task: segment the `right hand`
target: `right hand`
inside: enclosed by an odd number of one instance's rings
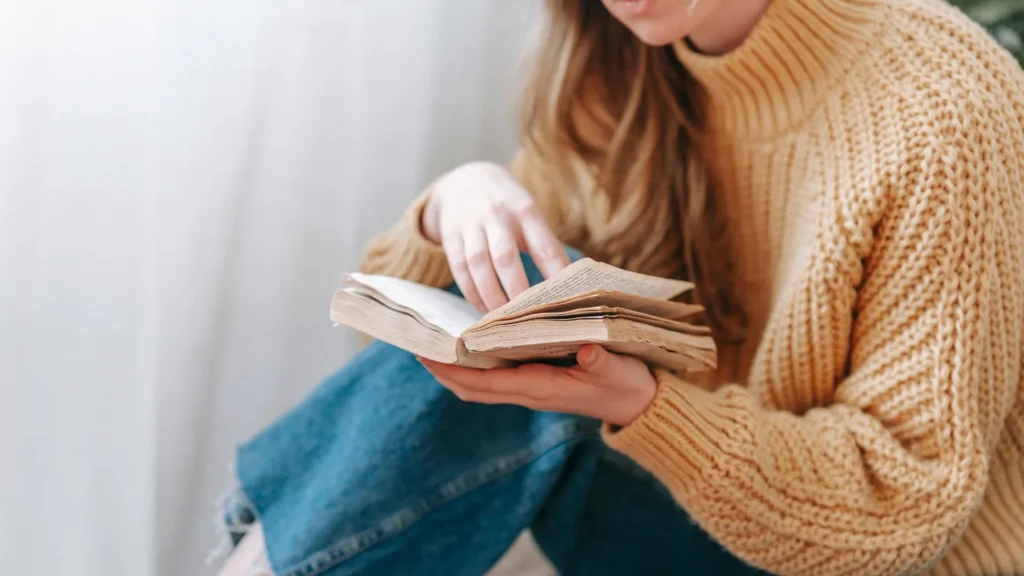
[[[454,278],[464,297],[483,313],[501,306],[530,286],[520,256],[520,251],[528,252],[546,279],[568,265],[569,258],[562,244],[552,231],[530,194],[501,165],[485,162],[473,162],[455,169],[434,183],[423,212],[421,225],[424,235],[444,249]]]

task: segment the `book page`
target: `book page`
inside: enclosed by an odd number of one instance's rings
[[[586,258],[571,264],[554,276],[524,292],[507,304],[491,312],[484,317],[484,322],[501,317],[511,316],[528,309],[547,304],[566,300],[583,293],[595,291],[619,292],[652,299],[669,300],[694,286],[687,282],[644,275],[620,269],[613,266]]]
[[[706,326],[686,323],[681,321],[618,307],[599,305],[587,307],[556,310],[551,311],[536,309],[512,318],[500,318],[484,325],[474,327],[464,332],[464,336],[480,334],[485,334],[499,327],[542,319],[558,319],[568,322],[585,318],[623,318],[681,333],[700,335],[707,335],[711,333],[710,328]]]
[[[351,284],[368,290],[379,296],[382,302],[389,302],[413,312],[426,323],[434,326],[454,337],[460,336],[465,329],[479,321],[482,315],[464,299],[443,290],[401,279],[387,276],[352,273],[346,279]]]
[[[419,355],[439,362],[454,363],[459,360],[459,344],[458,339],[434,327],[427,326],[410,312],[398,309],[375,297],[371,299],[363,288],[347,287],[336,291],[332,300],[330,317],[335,323],[346,325],[372,337],[389,343]]]
[[[508,360],[472,352],[466,349],[461,339],[425,322],[417,312],[387,301],[370,289],[353,284],[336,291],[332,300],[330,317],[337,324],[343,324],[379,340],[386,342],[420,356],[444,363],[453,363],[469,367],[485,369],[510,366],[515,363]]]
[[[579,294],[561,301],[544,304],[478,323],[469,330],[474,331],[496,324],[506,324],[527,316],[559,312],[569,312],[588,309],[597,306],[602,306],[619,309],[673,321],[684,321],[690,323],[704,319],[704,308],[694,304],[646,298],[620,292],[610,292],[598,290]]]
[[[534,361],[569,357],[585,343],[598,343],[613,351],[638,357],[650,363],[675,370],[696,371],[714,370],[716,363],[716,347],[710,335],[699,336],[674,332],[624,318],[597,318],[592,317],[568,321],[553,319],[538,319],[519,324],[496,327],[493,333],[466,337],[465,344],[468,349],[515,361]]]

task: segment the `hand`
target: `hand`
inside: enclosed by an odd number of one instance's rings
[[[526,364],[514,368],[483,370],[438,363],[421,358],[421,362],[440,382],[462,400],[490,404],[515,404],[536,410],[569,413],[592,417],[620,426],[627,425],[644,412],[653,400],[657,390],[657,382],[647,366],[636,358],[609,352],[600,346],[591,344],[581,347],[577,354],[578,365],[566,368],[542,364]]]
[[[502,167],[493,163],[475,162],[459,167],[437,181],[433,186],[423,213],[421,225],[425,236],[444,248],[454,278],[464,297],[481,312],[498,308],[530,286],[520,256],[520,251],[527,251],[545,277],[549,277],[568,265],[569,259],[561,243],[552,231],[530,194]]]

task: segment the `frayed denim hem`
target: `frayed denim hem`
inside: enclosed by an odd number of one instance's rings
[[[236,486],[222,494],[214,503],[215,512],[214,519],[214,533],[218,543],[208,554],[205,561],[206,565],[210,566],[216,563],[225,561],[232,551],[238,546],[241,541],[259,521],[257,510],[240,486]],[[251,576],[260,576],[266,574],[272,574],[269,563],[265,560],[266,554],[264,549],[262,565],[258,564],[254,565]],[[232,465],[232,475],[235,467]]]

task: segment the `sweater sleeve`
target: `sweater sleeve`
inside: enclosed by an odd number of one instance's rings
[[[660,391],[646,412],[624,429],[604,428],[606,442],[654,473],[701,526],[736,555],[757,566],[782,574],[904,574],[925,571],[954,544],[983,500],[991,457],[1019,386],[1024,325],[1023,218],[1022,160],[985,152],[995,162],[982,170],[961,164],[947,173],[950,181],[925,180],[914,190],[904,190],[885,207],[887,223],[861,237],[876,234],[863,270],[844,279],[854,312],[846,377],[837,383],[828,404],[802,412],[795,406],[766,407],[748,388],[734,385],[708,392],[665,372],[656,373]],[[946,154],[964,161],[975,153],[970,143]],[[847,269],[862,268],[855,254]]]

